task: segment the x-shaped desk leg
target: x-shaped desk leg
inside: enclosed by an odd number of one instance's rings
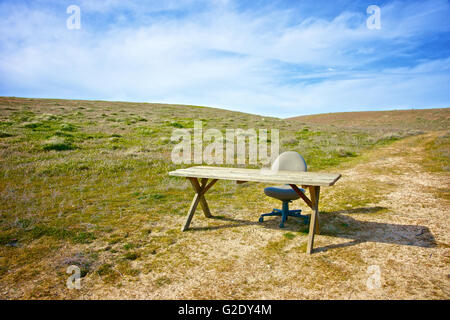
[[[217,179],[211,180],[208,185],[208,179],[205,178],[201,179],[201,183],[199,183],[198,179],[189,177],[187,179],[190,181],[196,193],[192,201],[185,223],[180,231],[185,231],[188,229],[194,214],[196,210],[199,203],[201,204],[204,213],[206,217],[211,217],[211,213],[207,202],[204,195],[217,181]]]

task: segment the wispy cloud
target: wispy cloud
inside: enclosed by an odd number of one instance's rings
[[[313,8],[312,3],[297,5],[282,2],[252,7],[245,3],[222,1],[182,1],[129,2],[111,1],[80,1],[82,29],[69,31],[66,27],[68,1],[40,1],[28,3],[4,2],[0,5],[0,95],[144,101],[208,105],[262,114],[285,116],[323,112],[376,109],[438,107],[448,107],[450,99],[449,42],[450,29],[448,22],[450,7],[448,1],[389,2],[381,7],[382,30],[369,30],[366,26],[366,4],[335,6],[326,12]]]

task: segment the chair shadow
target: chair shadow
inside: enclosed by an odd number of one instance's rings
[[[388,208],[378,206],[347,209],[329,212],[325,211],[320,211],[320,222],[321,230],[320,235],[329,236],[344,239],[350,239],[349,242],[318,247],[313,250],[316,252],[324,252],[332,249],[353,246],[365,242],[373,242],[412,246],[431,248],[437,246],[435,239],[428,227],[417,225],[412,225],[394,224],[357,220],[350,216],[352,214],[375,214]],[[222,221],[233,222],[222,225],[205,227],[191,228],[194,231],[216,230],[221,229],[252,225],[260,225],[266,228],[280,230],[284,232],[288,231],[297,232],[308,232],[309,225],[304,223],[303,219],[289,217],[283,229],[278,228],[280,217],[271,217],[260,223],[256,221],[243,220],[220,216],[211,217]]]

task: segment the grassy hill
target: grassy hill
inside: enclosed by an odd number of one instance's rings
[[[338,126],[330,125],[318,125],[312,122],[280,119],[199,106],[141,103],[45,99],[31,99],[0,97],[0,134],[3,149],[8,149],[8,155],[13,150],[37,157],[41,155],[55,159],[62,156],[57,153],[46,153],[45,151],[64,149],[75,151],[63,153],[64,160],[76,154],[77,158],[84,154],[90,155],[85,160],[95,167],[96,157],[107,159],[106,154],[116,157],[126,153],[138,158],[152,153],[154,157],[162,159],[170,158],[170,152],[173,147],[169,141],[174,128],[193,128],[193,120],[202,120],[204,130],[211,128],[219,129],[224,133],[226,128],[278,129],[280,133],[280,151],[293,150],[300,152],[306,159],[311,169],[323,169],[337,164],[359,154],[365,149],[393,141],[402,137],[422,133],[409,128],[390,126],[378,130],[350,127],[345,130]],[[130,157],[114,158],[127,162]]]
[[[394,130],[398,131],[419,130],[425,131],[436,130],[444,130],[449,128],[450,122],[450,108],[443,108],[441,109],[417,109],[403,110],[381,111],[347,112],[330,113],[302,116],[290,118],[290,120],[294,120],[306,124],[311,124],[324,125],[342,128],[350,128],[366,130]]]
[[[390,159],[394,145],[400,157],[412,157],[404,148],[409,144],[424,154],[420,168],[427,164],[427,170],[443,179],[448,169],[448,134],[431,132],[437,129],[448,129],[448,109],[401,112],[410,119],[395,125],[390,115],[377,126],[363,113],[362,121],[352,112],[350,126],[341,116],[323,115],[286,120],[205,107],[163,104],[0,97],[0,298],[95,298],[115,297],[174,298],[275,298],[322,297],[346,297],[324,288],[328,282],[354,284],[366,264],[360,252],[344,246],[307,257],[303,254],[308,226],[299,221],[290,221],[287,229],[279,230],[275,218],[262,225],[256,223],[258,215],[280,206],[277,202],[264,196],[261,184],[224,182],[217,183],[208,195],[215,219],[205,219],[199,214],[195,216],[192,231],[181,233],[179,229],[192,198],[191,188],[184,180],[168,176],[167,172],[186,165],[173,165],[170,156],[173,145],[170,138],[174,128],[193,128],[193,120],[202,120],[204,128],[280,129],[280,151],[295,150],[303,154],[311,171],[345,171],[369,161],[368,153]],[[356,169],[360,174],[358,181],[346,180],[346,174],[337,186],[324,190],[322,210],[324,235],[317,238],[319,246],[350,236],[369,227],[357,221],[367,219],[407,219],[386,204],[379,204],[386,195],[380,191],[396,190],[396,180],[390,181],[391,175],[412,171],[399,167],[383,180],[365,175]],[[83,290],[68,290],[65,286],[67,266],[75,264],[82,268]],[[301,279],[293,273],[297,268],[321,274],[317,282]],[[444,187],[432,189],[434,205],[446,200],[448,193]],[[391,297],[420,296],[420,291],[408,294],[399,283]],[[441,298],[446,295],[435,288],[426,288],[432,297]],[[387,247],[377,247],[370,250],[381,257]],[[405,238],[415,245],[415,228]],[[418,249],[404,253],[415,257]],[[297,289],[290,288],[292,281],[297,281]],[[390,244],[403,248],[401,241]],[[423,139],[425,130],[431,135]],[[428,247],[432,240],[423,240]]]

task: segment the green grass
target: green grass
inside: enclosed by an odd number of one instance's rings
[[[112,264],[106,263],[104,264],[103,264],[97,269],[96,273],[101,276],[104,276],[109,275],[113,273],[113,268]]]
[[[46,151],[54,150],[57,151],[71,150],[75,149],[75,146],[71,143],[62,139],[55,139],[53,140],[48,142],[43,145],[42,149]]]
[[[30,227],[19,226],[15,228],[2,228],[10,234],[3,234],[0,239],[0,243],[5,244],[9,241],[14,238],[20,239],[24,241],[33,241],[45,236],[60,240],[67,240],[73,243],[90,243],[95,239],[95,235],[91,232],[80,230],[70,229],[62,227],[58,227],[50,226],[42,224],[38,224]]]
[[[128,260],[136,260],[139,256],[139,254],[135,252],[127,252],[126,254],[125,252],[124,258]]]
[[[283,236],[288,239],[292,239],[295,238],[296,235],[290,232],[286,232],[288,233],[284,233]]]
[[[166,276],[162,276],[162,277],[157,278],[155,282],[156,286],[159,287],[169,284],[173,281],[172,280]]]
[[[0,132],[0,138],[4,138],[13,136],[14,135],[4,132]]]
[[[203,120],[203,129],[216,128],[223,132],[228,128],[280,129],[280,152],[291,150],[297,151],[305,157],[309,171],[331,169],[340,164],[356,161],[367,151],[408,136],[407,132],[350,129],[304,124],[299,122],[204,107],[156,104],[91,101],[0,98],[0,255],[5,258],[0,264],[0,274],[13,274],[24,265],[32,266],[61,248],[94,249],[99,252],[99,265],[95,274],[107,283],[120,283],[121,279],[137,277],[142,271],[162,272],[168,268],[192,266],[197,263],[184,252],[183,240],[186,236],[178,231],[178,219],[185,215],[192,197],[191,186],[179,179],[167,176],[168,172],[188,165],[174,165],[170,157],[173,144],[169,143],[172,130],[179,128],[192,128],[195,120]],[[233,183],[220,182],[207,194],[221,224],[226,223],[231,211],[246,209],[259,211],[267,205],[266,199],[249,184],[237,186]],[[329,211],[367,206],[379,196],[375,189],[384,190],[385,186],[367,183],[365,188],[343,189],[324,211]],[[299,225],[263,247],[266,254],[279,254],[288,245],[296,241],[307,232],[307,226]],[[436,151],[432,166],[448,166],[443,146],[449,139],[444,137],[429,148]],[[161,278],[154,285],[163,286],[170,283],[171,279]],[[133,265],[142,261],[147,264],[146,271]],[[35,277],[31,269],[21,271],[31,278]],[[352,227],[339,224],[339,228],[348,229]],[[221,229],[211,231],[221,235]],[[18,243],[18,247],[10,246],[14,241]],[[33,249],[35,254],[24,254]],[[19,278],[14,285],[21,286]]]
[[[422,164],[427,167],[427,169],[434,171],[450,171],[450,134],[447,132],[441,134],[438,138],[428,143],[426,147],[430,155]]]

